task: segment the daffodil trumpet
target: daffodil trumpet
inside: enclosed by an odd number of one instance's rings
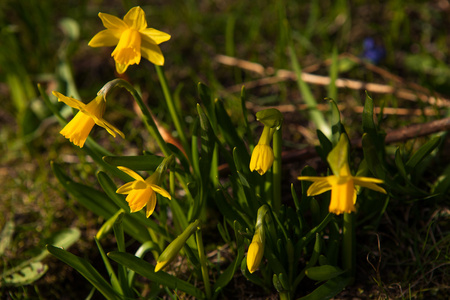
[[[260,175],[264,175],[272,165],[274,161],[274,154],[270,144],[273,134],[276,129],[269,127],[265,125],[259,141],[253,150],[251,157],[249,168],[250,168],[250,171],[257,171]]]

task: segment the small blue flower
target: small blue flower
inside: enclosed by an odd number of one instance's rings
[[[372,63],[377,64],[385,57],[386,53],[386,52],[385,48],[381,45],[377,44],[373,38],[368,37],[364,39],[363,44],[363,50],[362,57],[368,60]]]

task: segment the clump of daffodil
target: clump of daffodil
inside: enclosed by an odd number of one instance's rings
[[[258,143],[253,150],[251,157],[250,163],[249,167],[251,172],[255,170],[261,175],[265,174],[272,165],[274,161],[274,154],[272,149],[270,145],[274,132],[280,128],[283,118],[281,114],[278,110],[274,109],[265,109],[267,110],[260,111],[256,114],[257,120],[263,123],[264,127],[260,139]]]
[[[334,175],[324,177],[308,176],[301,176],[297,179],[311,181],[314,183],[307,189],[307,195],[312,196],[320,194],[325,192],[331,190],[331,199],[329,207],[329,212],[337,214],[356,212],[355,205],[357,195],[355,186],[365,187],[379,192],[386,193],[384,189],[376,184],[382,184],[383,180],[375,178],[366,177],[352,176],[348,162],[348,139],[346,134],[341,134],[339,141],[333,150],[328,155],[327,160],[331,168]]]
[[[251,244],[249,246],[247,254],[247,267],[250,273],[255,272],[259,267],[262,260],[264,254],[265,240],[265,231],[264,222],[268,209],[267,205],[262,205],[258,210],[257,219],[255,227],[255,231],[252,240]]]
[[[111,55],[114,59],[116,64],[116,69],[119,74],[124,73],[130,65],[139,64],[142,56],[151,62],[156,65],[164,65],[164,57],[158,45],[168,40],[172,37],[168,34],[152,28],[147,28],[147,22],[145,16],[145,12],[139,6],[131,8],[123,19],[117,17],[106,13],[99,13],[100,18],[107,29],[99,32],[89,41],[89,46],[94,47],[107,47],[117,45]]]
[[[51,93],[58,98],[58,101],[61,101],[73,108],[80,110],[75,116],[60,132],[60,133],[74,144],[82,148],[90,132],[95,124],[96,124],[106,129],[112,136],[116,137],[116,132],[124,139],[124,133],[102,118],[106,108],[106,89],[103,88],[90,103],[86,104],[78,100],[64,95],[58,92],[54,91]]]
[[[127,194],[126,200],[130,208],[131,213],[142,210],[146,205],[146,216],[147,218],[153,213],[156,206],[156,193],[157,193],[171,200],[171,196],[164,188],[160,187],[161,180],[167,167],[173,160],[173,155],[165,158],[154,173],[151,176],[144,180],[139,174],[123,166],[119,166],[118,168],[136,180],[126,183],[117,189],[116,193],[121,194]]]
[[[154,271],[157,272],[169,264],[178,254],[188,239],[193,233],[199,229],[200,224],[200,220],[196,220],[188,226],[179,236],[170,243],[157,259],[157,263],[155,267]]]

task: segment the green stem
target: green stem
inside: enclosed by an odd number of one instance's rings
[[[161,150],[165,156],[169,156],[172,152],[165,141],[162,137],[154,121],[151,113],[148,107],[146,106],[141,97],[131,84],[124,80],[120,79],[116,79],[111,81],[110,80],[111,85],[115,85],[116,86],[125,88],[132,95],[139,107],[143,115],[143,120],[146,127],[149,132],[156,140]]]
[[[199,258],[201,266],[202,275],[205,288],[206,295],[209,300],[211,297],[211,290],[209,278],[206,258],[204,248],[201,231],[200,227],[199,226],[196,232],[197,247],[198,249]]]
[[[281,206],[281,170],[282,172],[281,166],[282,162],[281,158],[282,146],[282,140],[281,125],[280,128],[274,132],[273,143],[274,161],[272,171],[273,169],[272,181],[273,179],[273,196],[272,207],[275,214],[278,213]]]
[[[161,66],[155,66],[157,73],[163,92],[172,120],[179,135],[182,145],[187,154],[189,160],[190,156],[189,152],[190,150],[189,146],[184,129],[180,121],[179,115],[177,113],[175,105],[171,94],[168,85],[165,75]]]
[[[279,292],[279,294],[280,300],[289,300],[291,299],[290,294],[288,291],[282,291],[284,292]]]
[[[353,279],[354,281],[356,260],[355,253],[355,233],[354,229],[355,223],[355,214],[351,213],[344,213],[343,220],[344,220],[343,231],[343,250],[342,254],[343,264],[344,269],[348,271]]]

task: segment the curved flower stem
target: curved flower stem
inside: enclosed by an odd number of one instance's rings
[[[343,265],[344,269],[348,271],[350,275],[353,279],[355,275],[355,233],[354,229],[355,219],[355,213],[344,213],[343,220],[344,218],[343,233],[343,252],[342,250],[343,258]]]
[[[183,147],[187,154],[189,160],[191,159],[189,151],[190,151],[189,145],[187,141],[186,135],[183,127],[180,121],[179,115],[177,113],[173,99],[169,89],[165,75],[163,70],[161,66],[155,65],[157,73],[166,101],[172,120],[178,133]]]
[[[273,190],[272,207],[275,214],[278,214],[281,204],[281,166],[282,160],[281,156],[282,144],[282,138],[281,127],[275,131],[273,139],[273,143],[274,161],[272,171],[273,169],[273,174],[272,178],[273,182]]]
[[[111,88],[112,87],[116,86],[125,88],[133,97],[137,103],[143,115],[143,120],[146,127],[149,132],[156,140],[163,153],[166,157],[173,153],[171,151],[158,130],[151,113],[148,107],[144,103],[141,97],[131,84],[126,81],[122,79],[115,79],[106,84],[111,84]]]
[[[196,237],[198,250],[199,258],[201,266],[202,275],[206,293],[207,299],[211,299],[211,289],[209,280],[207,264],[202,237],[201,230],[200,226],[196,232]]]

